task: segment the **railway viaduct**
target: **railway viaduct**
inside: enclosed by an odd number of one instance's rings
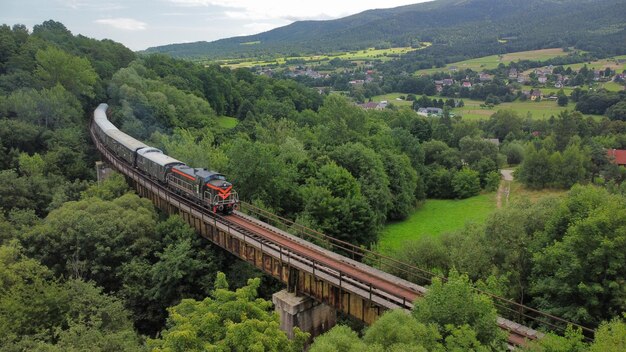
[[[420,269],[326,236],[244,203],[241,210],[229,216],[220,216],[186,198],[172,192],[167,188],[142,174],[109,151],[97,138],[92,127],[90,131],[93,142],[105,161],[115,169],[124,174],[139,195],[151,200],[156,207],[170,214],[178,214],[202,236],[241,259],[246,261],[286,284],[287,289],[273,295],[273,301],[281,316],[281,326],[289,335],[292,326],[298,326],[316,336],[334,325],[337,310],[348,314],[368,324],[372,323],[386,310],[399,308],[409,310],[413,307],[413,302],[426,292],[425,288],[359,262],[365,256],[382,265],[392,265],[413,274],[420,274]],[[509,347],[523,345],[525,341],[539,338],[543,336],[540,332],[507,319],[500,317],[497,324],[509,333]],[[512,317],[539,318],[542,323],[550,325],[559,319],[504,299],[494,300],[500,312],[509,312]],[[287,233],[287,229],[297,232],[298,236]]]

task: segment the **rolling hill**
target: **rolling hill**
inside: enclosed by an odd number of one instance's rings
[[[433,50],[437,53],[437,46],[459,46],[470,52],[472,46],[480,46],[483,54],[526,50],[550,47],[576,46],[588,50],[600,50],[618,54],[626,50],[626,2],[618,0],[436,0],[435,1],[386,9],[370,10],[340,19],[321,21],[300,21],[256,35],[229,38],[216,41],[166,45],[147,49],[148,53],[159,52],[178,57],[196,57],[211,58],[244,57],[266,55],[286,55],[355,50],[367,47],[408,46],[427,41],[435,44]]]

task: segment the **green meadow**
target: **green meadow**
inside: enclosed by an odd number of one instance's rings
[[[574,110],[576,104],[571,102],[565,107],[560,106],[554,101],[545,99],[538,102],[528,100],[524,101],[515,100],[514,102],[502,103],[491,108],[484,107],[484,102],[479,100],[463,99],[465,107],[456,108],[451,111],[454,115],[459,115],[468,120],[476,120],[487,119],[494,113],[499,110],[510,109],[518,113],[521,117],[525,117],[529,114],[533,119],[546,119],[553,115],[556,116],[564,110]],[[396,92],[372,97],[372,101],[377,102],[385,100],[399,107],[404,107],[411,108],[412,102],[404,100],[396,100],[401,96],[405,96],[408,94]],[[546,94],[553,91],[556,93],[559,89],[552,88],[550,89],[542,89]],[[430,99],[440,99],[447,100],[447,97],[429,96]],[[565,94],[570,94],[572,89],[565,89]],[[523,88],[529,90],[533,87],[528,86]]]
[[[382,61],[387,61],[392,60],[395,56],[404,54],[430,46],[432,44],[424,42],[421,48],[403,47],[399,47],[384,49],[380,49],[370,48],[361,50],[320,55],[281,57],[270,60],[227,60],[219,61],[218,64],[232,68],[275,65],[285,65],[288,60],[301,60],[311,64],[318,64],[336,58],[351,61],[365,61],[374,59],[378,59]],[[258,44],[254,42],[242,43],[247,45]]]
[[[495,197],[496,193],[489,193],[462,200],[449,200],[429,199],[406,220],[389,224],[383,230],[379,240],[379,249],[384,252],[400,247],[404,241],[417,239],[423,236],[438,236],[444,233],[454,231],[463,228],[467,222],[481,223],[484,222],[489,214],[495,210],[496,206]]]
[[[541,61],[556,57],[566,55],[562,48],[553,48],[551,49],[545,49],[528,51],[504,54],[505,55],[494,55],[478,58],[447,64],[446,67],[420,70],[416,72],[417,75],[432,74],[438,72],[447,72],[450,66],[456,66],[458,70],[472,69],[474,71],[480,71],[486,69],[495,69],[500,63],[507,64],[520,60],[537,60]]]
[[[545,100],[537,102],[528,100],[526,101],[517,101],[499,104],[492,108],[480,107],[485,102],[474,100],[464,100],[465,106],[460,108],[456,108],[451,111],[454,113],[463,116],[464,119],[472,120],[487,119],[494,113],[499,110],[508,109],[512,110],[518,113],[521,117],[525,117],[529,114],[533,119],[546,119],[552,116],[556,116],[561,112],[567,110],[574,110],[576,104],[571,102],[565,107],[559,106],[555,101]]]

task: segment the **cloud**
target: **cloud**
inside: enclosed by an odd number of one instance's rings
[[[112,18],[108,19],[99,19],[95,21],[95,23],[107,25],[113,27],[117,29],[132,31],[145,30],[147,26],[147,24],[143,22],[134,19],[128,18]]]
[[[271,23],[256,22],[252,23],[249,23],[242,26],[249,32],[245,34],[245,35],[258,33],[267,31],[277,27],[279,26],[275,23]]]

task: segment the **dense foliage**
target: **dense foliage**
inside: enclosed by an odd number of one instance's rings
[[[489,0],[476,0],[459,2],[450,0],[433,1],[388,9],[371,10],[347,17],[328,21],[301,21],[260,34],[219,40],[211,43],[203,42],[169,45],[148,49],[147,52],[159,52],[181,57],[226,57],[286,55],[294,55],[363,49],[369,47],[418,46],[420,42],[433,42],[432,47],[407,56],[402,65],[425,68],[474,57],[541,48],[575,46],[585,50],[606,53],[624,52],[624,48],[614,43],[624,43],[626,33],[621,26],[623,21],[621,14],[625,12],[624,3],[618,0],[580,1],[533,0],[521,2]],[[243,43],[257,43],[252,45],[240,45]],[[405,69],[407,73],[417,69]]]
[[[441,117],[423,117],[408,109],[363,110],[338,94],[321,94],[294,81],[257,76],[248,70],[201,66],[159,55],[139,58],[120,44],[73,36],[62,24],[48,20],[29,33],[24,26],[0,26],[0,265],[0,336],[0,350],[137,350],[146,347],[141,334],[155,338],[148,345],[161,350],[217,348],[236,350],[253,346],[259,350],[298,350],[304,337],[289,342],[281,332],[265,298],[276,286],[268,279],[246,281],[261,274],[235,261],[198,236],[177,216],[167,217],[157,212],[150,202],[133,194],[119,174],[95,184],[92,164],[97,156],[89,142],[86,126],[96,102],[109,102],[112,121],[123,129],[195,167],[207,167],[224,173],[232,180],[242,199],[335,237],[366,247],[375,243],[385,222],[405,219],[425,198],[465,198],[499,187],[499,169],[506,164],[520,164],[515,176],[529,188],[572,188],[567,197],[509,206],[494,213],[484,225],[471,225],[457,233],[406,245],[393,256],[443,274],[455,268],[448,283],[435,280],[425,300],[418,302],[412,315],[392,311],[367,331],[362,339],[340,327],[319,339],[318,349],[334,345],[373,350],[501,349],[502,339],[493,322],[496,315],[490,300],[471,291],[470,279],[486,290],[590,326],[600,326],[601,343],[610,343],[623,327],[615,318],[625,311],[624,182],[626,172],[607,157],[606,148],[626,148],[626,125],[620,93],[574,91],[578,110],[601,111],[608,117],[587,119],[570,110],[546,120],[533,120],[502,109],[486,121],[473,122],[450,116],[447,107]],[[225,271],[238,290],[229,292],[222,274],[215,279],[217,270]],[[588,347],[573,330],[566,343]],[[223,115],[237,121],[233,129],[219,126]]]

